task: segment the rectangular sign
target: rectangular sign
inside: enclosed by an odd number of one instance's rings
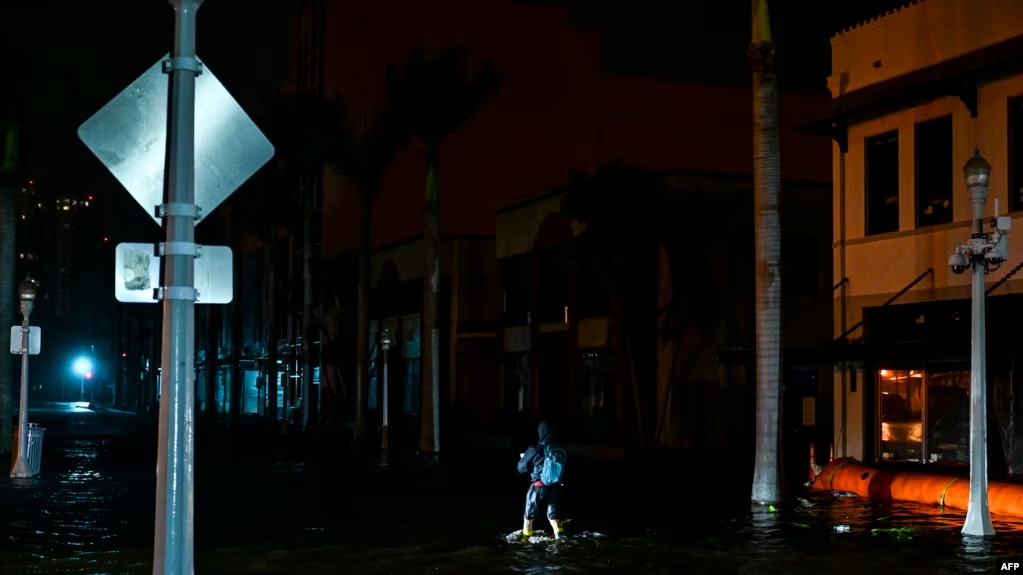
[[[29,326],[29,336],[28,349],[29,355],[37,355],[40,353],[41,341],[41,329],[37,326]],[[19,324],[11,327],[10,348],[10,353],[20,355],[22,346],[22,328]]]
[[[157,303],[154,294],[154,289],[159,286],[160,270],[160,258],[156,254],[156,245],[149,243],[121,243],[116,246],[115,253],[115,297],[118,301],[128,303]]]
[[[160,274],[162,259],[158,254],[157,244],[141,243],[122,243],[117,245],[115,252],[115,297],[118,301],[128,303],[158,303],[155,290],[160,287]],[[229,304],[233,298],[233,265],[231,248],[224,246],[201,246],[200,256],[194,259],[194,286],[198,291],[197,304]]]

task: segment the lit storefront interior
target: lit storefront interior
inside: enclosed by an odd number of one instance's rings
[[[925,462],[968,462],[969,436],[969,371],[949,370],[913,370],[879,369],[877,375],[879,396],[878,415],[881,458],[887,460]]]

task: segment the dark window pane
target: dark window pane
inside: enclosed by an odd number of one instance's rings
[[[564,321],[565,309],[569,304],[569,249],[566,244],[554,247],[546,248],[539,252],[539,280],[541,287],[539,297],[539,310],[541,323],[555,323]]]
[[[897,231],[899,215],[898,156],[898,131],[893,131],[866,139],[866,234],[871,235]]]
[[[954,175],[952,163],[952,120],[951,115],[916,124],[916,148],[915,161],[916,167],[917,223],[918,227],[952,222],[952,198]]]
[[[609,268],[607,260],[607,252],[600,243],[594,240],[592,233],[585,233],[575,240],[579,256],[578,279],[576,293],[577,318],[603,317],[610,314],[610,303]]]
[[[531,292],[530,253],[506,258],[501,261],[502,271],[502,279],[504,294],[504,311],[505,325],[510,326],[526,325],[531,305],[532,293]]]

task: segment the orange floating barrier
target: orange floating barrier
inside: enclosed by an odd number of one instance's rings
[[[895,471],[873,468],[851,458],[838,458],[823,468],[812,485],[813,490],[850,492],[861,496],[875,499],[905,501],[946,506],[966,510],[969,502],[969,477],[919,471]],[[1023,484],[989,481],[988,487],[989,509],[991,513],[1023,518]]]

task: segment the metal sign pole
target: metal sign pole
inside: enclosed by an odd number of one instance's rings
[[[166,233],[166,243],[160,246],[165,265],[162,286],[156,293],[163,301],[163,315],[161,365],[164,376],[160,404],[154,555],[153,575],[191,575],[193,571],[193,539],[194,417],[193,394],[194,308],[197,295],[194,285],[194,258],[199,254],[194,239],[194,228],[197,211],[194,192],[195,92],[196,76],[202,72],[195,51],[196,13],[203,0],[169,0],[176,12],[174,52],[163,68],[170,75],[165,203],[159,208]]]
[[[120,302],[163,303],[162,351],[157,383],[160,400],[154,556],[153,574],[188,575],[193,574],[194,376],[194,310],[200,294],[205,304],[229,303],[233,296],[230,268],[232,259],[230,247],[209,245],[201,251],[194,241],[194,227],[202,210],[211,211],[272,157],[274,148],[216,78],[196,58],[195,45],[196,13],[204,0],[168,0],[176,12],[174,52],[150,68],[78,128],[78,136],[147,211],[156,222],[161,220],[167,237],[154,255],[152,244],[120,243],[115,251],[115,296]],[[162,163],[158,146],[162,139],[166,144]],[[163,275],[157,284],[162,259]],[[166,107],[148,103],[167,102]]]

